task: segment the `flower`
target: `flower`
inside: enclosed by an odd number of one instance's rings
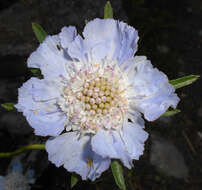
[[[29,123],[35,130],[35,135],[48,136],[53,136],[46,143],[46,149],[48,153],[50,161],[58,167],[63,165],[68,171],[77,173],[81,175],[82,179],[88,179],[95,180],[104,171],[109,167],[111,159],[120,159],[127,168],[133,167],[133,159],[138,160],[143,153],[144,149],[144,143],[148,136],[144,129],[144,121],[141,117],[141,113],[149,121],[153,121],[162,115],[170,106],[175,108],[179,100],[177,96],[174,92],[174,88],[169,84],[167,76],[152,66],[149,60],[144,56],[133,56],[137,50],[138,32],[132,27],[127,25],[126,23],[111,19],[94,19],[85,26],[83,33],[83,38],[76,32],[76,28],[72,26],[62,28],[62,30],[58,35],[48,36],[35,52],[32,53],[28,59],[28,66],[34,68],[40,68],[44,79],[32,78],[25,83],[19,90],[18,104],[16,106],[17,110],[23,113]]]

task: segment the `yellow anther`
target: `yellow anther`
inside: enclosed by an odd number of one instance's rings
[[[107,109],[109,109],[110,108],[110,104],[109,103],[105,103],[104,107]]]
[[[90,110],[91,108],[90,104],[86,104],[85,107],[87,110]]]
[[[33,110],[34,115],[35,114],[38,114],[38,111],[37,110]]]
[[[101,109],[97,109],[97,113],[100,114],[102,113],[102,110]]]
[[[104,108],[105,104],[104,106],[104,103],[103,103],[99,104],[99,106],[100,108]]]
[[[104,92],[106,88],[103,84],[101,87],[102,92],[103,90]]]
[[[106,96],[109,96],[110,95],[110,91],[108,90],[106,90],[105,93]]]
[[[90,104],[95,104],[95,102],[96,102],[94,98],[90,98]]]
[[[91,107],[95,110],[98,108],[97,104],[95,104]]]
[[[86,96],[85,98],[85,102],[89,102],[90,98],[91,97]]]
[[[93,159],[89,158],[86,158],[87,164],[87,168],[91,168],[89,167],[93,166]]]

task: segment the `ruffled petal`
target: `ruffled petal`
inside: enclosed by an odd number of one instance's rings
[[[63,27],[60,34],[59,35],[61,43],[61,45],[64,49],[68,48],[71,43],[75,38],[77,34],[77,31],[75,27],[74,26],[71,26],[67,27]]]
[[[69,60],[67,55],[66,57],[64,51],[61,47],[60,43],[60,39],[58,35],[53,35],[55,36],[47,36],[45,40],[41,43],[37,50],[33,52],[30,56],[27,61],[28,65],[28,67],[35,68],[40,68],[43,75],[45,79],[56,79],[60,76],[66,77],[67,73],[65,65]]]
[[[91,150],[90,141],[90,136],[84,136],[80,138],[77,132],[68,132],[46,142],[46,149],[48,153],[48,157],[50,161],[56,165],[58,167],[62,166],[62,165],[70,172],[75,172],[81,176],[83,180],[89,179],[94,180],[100,176],[102,172],[108,169],[110,163],[110,159],[106,158],[103,159],[103,158],[95,153]]]
[[[140,156],[141,154],[142,156],[144,149],[144,143],[147,139],[148,137],[148,133],[143,130],[142,127],[142,126],[132,123],[127,122],[129,123],[123,127],[123,131],[122,136],[124,143],[128,152],[128,153],[132,159],[138,160]]]
[[[144,114],[145,118],[150,121],[154,120],[161,116],[170,106],[176,109],[177,103],[178,105],[179,100],[178,96],[174,92],[175,90],[171,84],[170,86],[167,76],[162,72],[155,68],[151,65],[150,61],[146,60],[146,57],[141,56],[141,57],[137,56],[129,62],[122,66],[121,68],[129,78],[131,87],[128,91],[130,95],[128,96],[131,100],[131,107],[134,109],[139,111]]]
[[[81,61],[86,61],[86,57],[88,60],[94,60],[99,61],[102,59],[106,58],[109,60],[115,60],[121,63],[127,60],[132,57],[137,50],[137,42],[139,38],[137,32],[134,28],[129,26],[125,23],[121,22],[111,19],[95,19],[89,22],[88,22],[84,29],[83,33],[84,39],[80,38],[80,37],[75,39],[70,47],[69,54],[72,58],[76,58]],[[73,53],[77,51],[77,54]]]
[[[14,106],[19,110],[17,111],[23,112],[23,114],[26,118],[28,122],[35,130],[35,134],[43,136],[51,135],[52,136],[56,136],[60,134],[63,130],[64,129],[65,121],[67,116],[59,110],[57,106],[56,107],[56,102],[59,95],[59,91],[58,89],[59,87],[52,82],[35,78],[32,78],[25,83],[21,86],[23,87],[19,88],[18,97],[18,104]]]
[[[78,60],[82,62],[88,62],[90,61],[89,52],[88,53],[89,49],[88,44],[86,44],[82,37],[79,35],[77,35],[74,41],[73,40],[71,44],[68,48],[68,53],[72,59],[74,59]]]
[[[123,128],[121,132],[115,131],[107,131],[103,129],[100,129],[92,139],[91,143],[93,151],[105,158],[107,157],[116,159],[120,159],[126,167],[130,169],[133,165],[132,160],[135,159],[139,159],[139,156],[143,154],[144,146],[144,142],[147,138],[147,134],[142,128],[142,127],[132,123],[127,123]]]

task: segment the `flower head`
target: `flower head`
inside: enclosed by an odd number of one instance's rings
[[[24,114],[30,125],[34,128],[37,135],[46,136],[53,136],[54,138],[47,141],[46,145],[46,149],[49,155],[49,160],[59,166],[63,165],[68,171],[75,172],[81,175],[83,179],[89,179],[93,180],[100,176],[102,172],[108,168],[110,163],[110,159],[120,159],[126,167],[131,168],[133,159],[139,159],[139,156],[143,154],[144,147],[144,143],[149,135],[143,130],[144,124],[141,114],[149,121],[155,120],[171,106],[175,108],[179,100],[177,96],[174,92],[174,88],[168,83],[168,79],[166,75],[153,67],[150,62],[143,56],[134,56],[137,49],[138,34],[136,30],[125,23],[110,19],[94,19],[85,26],[83,33],[83,38],[77,33],[75,27],[64,27],[58,35],[48,36],[35,52],[34,51],[28,59],[28,66],[34,68],[40,68],[45,79],[30,78],[19,90],[19,96],[16,108]]]

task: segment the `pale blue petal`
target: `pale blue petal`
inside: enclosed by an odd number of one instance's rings
[[[76,28],[74,26],[71,26],[67,27],[63,27],[60,34],[59,35],[62,47],[65,49],[68,48],[71,43],[75,38],[77,34]]]
[[[66,57],[62,48],[61,48],[59,36],[57,35],[53,36],[47,36],[46,38],[40,45],[37,49],[37,50],[33,52],[30,56],[27,61],[28,65],[28,67],[35,68],[40,68],[44,78],[51,79],[56,79],[61,76],[65,77],[67,74],[66,68],[65,65],[69,60],[68,61],[67,55]]]
[[[99,53],[98,49],[102,49],[102,54],[105,54],[106,57],[111,60],[117,60],[121,63],[127,60],[133,56],[137,49],[137,42],[139,38],[137,32],[134,28],[129,26],[125,23],[117,21],[113,19],[95,19],[92,21],[88,22],[84,29],[83,34],[85,40],[92,49],[97,49],[93,52],[95,52]]]
[[[88,22],[84,29],[83,33],[84,39],[79,36],[78,35],[69,47],[68,54],[73,58],[75,58],[81,61],[93,61],[91,60],[99,61],[102,59],[106,58],[109,60],[117,60],[120,64],[133,56],[137,49],[137,42],[139,37],[136,30],[125,23],[121,22],[111,19],[95,19],[92,21]]]
[[[45,136],[58,136],[64,129],[66,118],[67,117],[63,114],[65,113],[60,113],[58,109],[57,111],[52,113],[48,112],[43,112],[39,111],[36,113],[35,113],[32,111],[28,111],[23,114],[26,118],[31,127],[35,129],[35,133],[36,135]]]
[[[6,186],[4,184],[5,178],[6,177],[0,176],[0,190],[6,190],[4,186]]]
[[[86,61],[86,62],[90,61],[88,46],[84,41],[82,37],[79,35],[77,35],[77,37],[75,39],[71,44],[68,49],[68,53],[72,59],[75,59],[81,61]]]
[[[34,128],[37,135],[48,136],[46,135],[57,136],[63,131],[65,123],[67,116],[62,113],[56,105],[56,102],[59,95],[58,92],[58,86],[51,82],[49,82],[45,80],[41,80],[37,78],[32,78],[25,83],[24,82],[23,87],[19,88],[18,95],[18,104],[14,106],[19,110],[17,111],[23,112],[23,114],[26,118],[30,125],[30,126]]]
[[[107,131],[103,129],[99,129],[99,130],[94,137],[93,137],[91,142],[93,151],[105,158],[109,157],[110,158],[116,159],[120,159],[127,168],[131,168],[133,165],[132,160],[135,159],[139,159],[139,156],[142,155],[144,148],[144,142],[147,138],[147,133],[141,128],[143,127],[136,125],[138,124],[127,123],[120,132],[116,131]]]
[[[131,158],[137,160],[139,159],[140,155],[142,155],[144,150],[144,143],[147,139],[148,137],[148,133],[144,131],[140,125],[133,123],[129,123],[128,121],[127,125],[124,126],[123,129],[122,137],[129,155],[130,155]]]
[[[76,133],[78,132],[70,132],[61,135],[53,139],[48,140],[46,143],[46,149],[48,153],[48,157],[50,161],[56,165],[58,167],[62,166],[62,165],[70,172],[75,172],[81,176],[83,180],[89,179],[94,180],[100,176],[102,172],[109,168],[110,160],[111,159],[103,158],[95,153],[91,150],[90,141],[90,136],[84,136],[80,138],[79,139],[79,134]],[[92,160],[92,162],[88,161]]]
[[[141,100],[136,100],[136,109],[137,109],[144,114],[145,119],[146,119],[149,121],[153,121],[159,118],[169,107],[176,108],[177,105],[179,101],[178,95],[174,93],[174,89],[173,88],[169,83],[165,84],[163,88],[159,89],[159,92],[158,92],[154,95],[148,98],[144,98]]]
[[[150,121],[154,120],[161,116],[170,106],[176,109],[179,99],[174,92],[175,90],[171,84],[170,86],[167,76],[162,72],[152,66],[150,62],[144,57],[137,56],[130,62],[124,64],[121,68],[127,75],[129,77],[130,83],[133,89],[130,98],[132,101],[131,107],[134,109],[139,111],[144,114],[145,118]]]
[[[56,98],[60,96],[60,88],[59,84],[52,81],[42,80],[36,79],[35,77],[35,80],[33,84],[31,93],[32,93],[33,97],[34,100],[39,101],[43,101],[50,100]]]

